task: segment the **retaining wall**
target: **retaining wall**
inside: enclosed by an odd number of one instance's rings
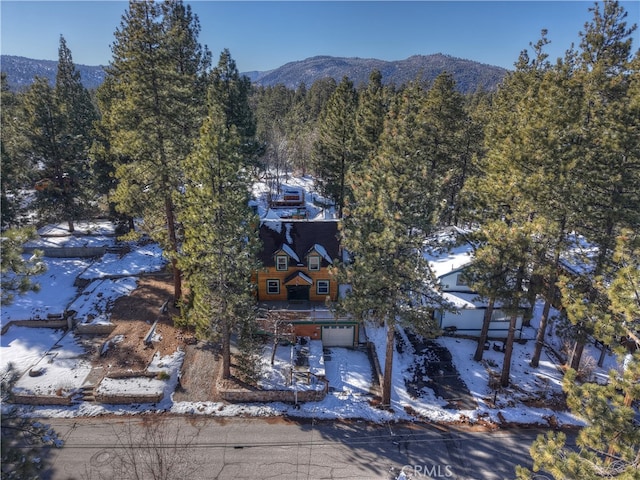
[[[126,394],[112,395],[96,394],[95,396],[96,402],[110,404],[121,404],[144,403],[158,403],[163,397],[162,392],[157,394],[141,395],[124,395]]]
[[[45,257],[58,258],[76,258],[99,257],[103,256],[106,253],[108,246],[98,246],[94,247],[24,247],[24,253],[33,253],[34,250],[38,250],[42,251]]]
[[[30,405],[62,405],[64,406],[71,405],[73,397],[76,393],[71,393],[64,396],[44,396],[35,394],[29,395],[14,394],[12,401],[12,403]]]
[[[296,395],[294,391],[290,390],[245,390],[219,389],[218,392],[221,398],[226,401],[232,403],[244,403],[248,402],[252,403],[261,402],[275,402],[296,403]],[[297,392],[297,402],[303,402],[320,401],[324,399],[326,395],[326,388],[321,390],[305,390]]]

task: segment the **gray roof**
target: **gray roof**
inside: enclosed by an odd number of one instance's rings
[[[330,259],[337,259],[339,255],[338,222],[334,220],[328,221],[286,221],[262,220],[259,233],[263,246],[259,254],[259,259],[265,267],[275,266],[275,253],[287,246],[296,254],[300,262],[305,262],[305,258],[316,244],[324,248]],[[325,267],[330,264],[323,257],[321,266]]]

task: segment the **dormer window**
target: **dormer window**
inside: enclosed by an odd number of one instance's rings
[[[280,271],[284,271],[288,270],[288,256],[284,255],[277,255],[276,258],[276,270]]]
[[[311,271],[319,271],[320,269],[321,264],[321,260],[319,256],[314,255],[310,255],[308,258],[308,269]]]

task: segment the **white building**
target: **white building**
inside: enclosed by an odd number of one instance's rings
[[[439,236],[443,247],[425,254],[441,289],[443,298],[454,307],[454,311],[434,311],[434,316],[441,330],[462,336],[479,337],[488,303],[487,299],[483,299],[467,285],[463,282],[462,273],[473,261],[473,246],[466,242],[459,243],[455,240],[462,238],[463,231],[453,227]],[[501,308],[501,304],[496,303],[493,310],[488,335],[489,339],[502,340],[507,337],[509,326],[510,316]],[[521,338],[523,315],[518,315],[516,323],[515,339]]]

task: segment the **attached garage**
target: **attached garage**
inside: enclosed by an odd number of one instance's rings
[[[322,326],[322,342],[325,347],[354,347],[354,341],[355,329],[353,325],[332,325],[330,326]]]

